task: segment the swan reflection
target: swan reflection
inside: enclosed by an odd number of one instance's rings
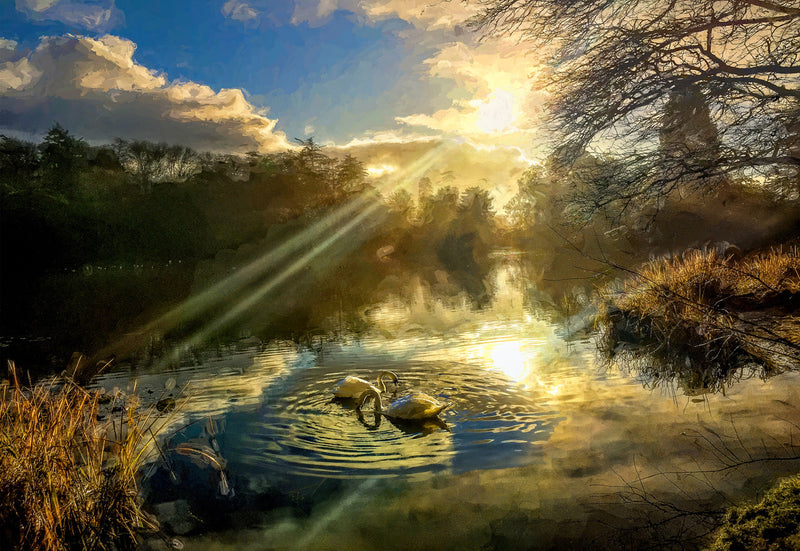
[[[437,417],[423,419],[409,420],[393,418],[387,418],[390,424],[397,428],[404,434],[415,437],[420,437],[429,435],[441,430],[448,432],[452,432],[450,428],[445,421]],[[369,430],[373,431],[380,428],[383,417],[382,413],[376,411],[362,412],[361,409],[356,409],[359,421]]]

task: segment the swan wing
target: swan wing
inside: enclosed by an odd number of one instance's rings
[[[434,417],[446,408],[452,403],[443,403],[432,397],[423,393],[413,393],[402,397],[392,402],[384,412],[385,415],[401,419],[422,419]]]
[[[343,379],[334,387],[333,392],[334,396],[338,398],[351,398],[355,399],[361,396],[367,389],[373,389],[379,392],[378,388],[365,380],[354,376],[348,376]]]

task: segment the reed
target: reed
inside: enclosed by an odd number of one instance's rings
[[[97,390],[88,390],[67,377],[55,378],[32,385],[21,385],[15,367],[10,363],[10,382],[0,388],[0,531],[0,549],[72,550],[133,549],[142,531],[157,531],[158,522],[142,510],[137,481],[143,462],[156,444],[155,439],[164,419],[152,408],[142,408],[136,398],[118,393],[109,395]]]
[[[606,327],[607,346],[613,349],[619,341],[630,340],[652,341],[662,348],[684,347],[694,356],[728,359],[736,355],[746,355],[770,370],[782,370],[800,360],[800,323],[795,313],[800,305],[800,247],[793,245],[754,253],[744,256],[726,255],[716,250],[690,250],[679,256],[649,262],[619,288],[605,293],[604,307],[597,319]]]

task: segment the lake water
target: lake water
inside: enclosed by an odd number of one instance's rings
[[[193,361],[161,371],[115,371],[97,381],[103,388],[134,388],[144,396],[176,395],[181,406],[167,430],[163,458],[155,458],[145,483],[149,507],[158,512],[167,534],[175,534],[191,549],[462,549],[555,549],[694,548],[712,525],[710,514],[760,494],[775,480],[800,468],[798,374],[790,373],[767,379],[745,375],[727,385],[724,393],[703,394],[672,381],[644,381],[621,366],[598,360],[594,337],[581,316],[568,323],[553,323],[532,307],[519,262],[511,255],[499,258],[492,283],[492,303],[478,310],[467,300],[436,300],[421,283],[408,301],[392,297],[368,310],[371,332],[332,343],[247,346],[197,354]],[[367,411],[360,419],[352,403],[332,400],[330,388],[347,374],[371,380],[386,368],[400,375],[397,395],[416,389],[453,404],[434,422],[401,425]],[[225,487],[217,466],[177,452],[183,445],[208,450],[224,467]],[[152,539],[147,546],[164,549],[162,540]]]

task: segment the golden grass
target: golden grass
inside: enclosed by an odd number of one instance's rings
[[[160,417],[152,408],[140,408],[137,398],[120,394],[109,396],[95,390],[87,390],[68,379],[53,379],[27,387],[21,387],[12,366],[11,384],[0,387],[0,527],[0,547],[43,550],[98,549],[127,549],[136,547],[139,532],[157,530],[158,522],[143,511],[138,493],[137,478],[144,459],[154,446]]]
[[[800,321],[795,313],[800,299],[800,248],[795,245],[753,253],[743,257],[725,256],[715,250],[690,250],[680,256],[650,262],[624,283],[621,289],[607,293],[604,310],[598,318],[610,331],[610,347],[623,336],[648,339],[666,348],[676,346],[689,347],[691,355],[721,358],[724,364],[735,354],[745,354],[770,370],[781,370],[800,361]]]
[[[723,256],[715,250],[703,251],[692,249],[682,256],[654,261],[646,265],[637,276],[626,283],[621,293],[613,297],[613,303],[622,310],[641,316],[658,316],[667,319],[700,321],[706,309],[698,308],[698,304],[719,310],[727,306],[723,301],[736,297],[749,302],[755,306],[781,293],[800,293],[800,248],[793,246],[786,250],[776,249],[738,259],[732,256]]]

